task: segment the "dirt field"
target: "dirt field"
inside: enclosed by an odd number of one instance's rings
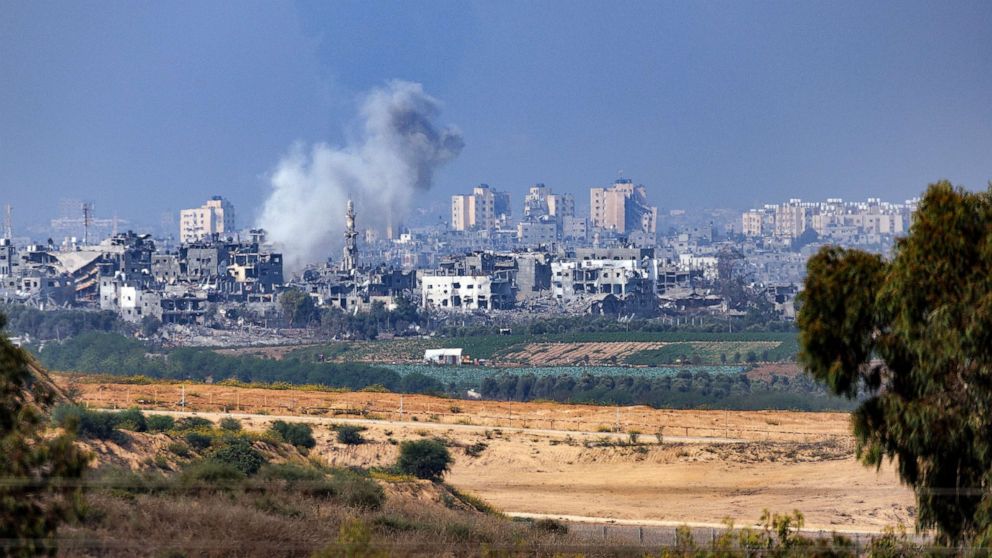
[[[601,343],[529,343],[522,350],[504,355],[499,361],[510,363],[521,363],[533,366],[552,366],[571,365],[577,363],[587,363],[593,365],[599,365],[608,364],[613,361],[623,362],[623,358],[630,354],[641,351],[661,348],[665,343],[643,342],[605,342]]]
[[[755,523],[765,507],[774,511],[802,510],[810,529],[876,531],[888,525],[913,523],[913,493],[899,485],[889,465],[877,473],[855,462],[846,414],[834,413],[670,411],[636,407],[616,408],[545,403],[503,403],[449,400],[422,396],[402,396],[403,415],[399,414],[400,395],[376,393],[333,393],[186,385],[187,408],[215,419],[228,412],[263,413],[243,417],[248,428],[263,428],[276,416],[296,416],[298,420],[316,423],[317,453],[333,463],[344,465],[388,465],[396,458],[395,442],[427,436],[443,436],[449,440],[457,460],[448,478],[455,486],[477,494],[506,512],[587,516],[617,519],[717,523],[729,516],[739,524]],[[136,404],[148,409],[176,410],[182,387],[168,384],[140,385],[78,383],[74,386],[88,404],[101,407],[125,407]],[[362,423],[370,443],[359,446],[338,445],[326,424],[348,420]],[[477,457],[468,454],[464,448],[484,443]],[[640,430],[636,444],[629,444],[629,431]],[[615,429],[619,413],[619,433],[601,433],[597,431]],[[65,375],[56,377],[59,384],[68,385]],[[655,434],[663,428],[662,444]]]

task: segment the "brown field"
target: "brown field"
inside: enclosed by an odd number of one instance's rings
[[[912,526],[914,501],[911,491],[900,486],[890,465],[877,472],[863,467],[854,459],[847,414],[837,413],[678,411],[633,407],[618,408],[550,403],[516,403],[468,401],[409,395],[396,394],[261,389],[195,384],[185,386],[187,409],[211,418],[241,413],[248,428],[264,428],[274,417],[316,423],[317,453],[336,465],[388,465],[396,458],[395,442],[427,436],[447,437],[457,460],[448,478],[453,485],[479,495],[503,511],[630,520],[716,524],[728,516],[741,525],[756,522],[763,509],[803,512],[810,529],[872,531],[900,523]],[[178,384],[136,385],[74,382],[82,400],[96,407],[120,408],[137,405],[143,408],[176,411],[181,389]],[[351,420],[366,426],[370,443],[356,447],[337,444],[326,424]],[[486,444],[477,457],[463,449],[474,444]],[[637,443],[631,444],[628,432],[639,431]],[[55,376],[60,385],[69,385],[67,376]]]
[[[603,365],[615,361],[622,362],[625,357],[636,352],[661,348],[666,343],[656,342],[587,342],[585,343],[529,343],[520,351],[506,354],[499,358],[501,362],[526,364],[533,366],[554,366],[569,365],[579,362],[587,362],[592,365]]]

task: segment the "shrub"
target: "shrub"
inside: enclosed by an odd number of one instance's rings
[[[413,475],[419,478],[435,481],[440,480],[449,468],[452,461],[451,455],[443,443],[435,438],[413,441],[407,441],[400,444],[400,454],[396,466],[402,472]]]
[[[146,417],[146,423],[147,431],[152,432],[162,432],[173,429],[175,425],[175,421],[172,416],[164,415],[150,415]]]
[[[342,469],[334,472],[332,476],[334,486],[338,497],[340,497],[344,504],[350,507],[359,508],[367,510],[377,510],[381,508],[385,498],[384,490],[373,480],[351,471]]]
[[[284,421],[278,420],[273,422],[270,428],[270,432],[278,433],[283,440],[299,448],[309,449],[316,446],[316,442],[312,434],[312,426],[302,423],[288,423]]]
[[[219,489],[231,488],[243,481],[246,475],[237,468],[230,464],[214,460],[204,460],[193,464],[185,468],[180,477],[180,481],[187,486],[193,485]]]
[[[476,443],[469,445],[464,448],[466,455],[473,457],[478,457],[488,447],[486,443],[482,442],[476,442]]]
[[[190,457],[190,451],[189,446],[182,442],[177,441],[171,443],[167,446],[167,450],[177,456],[182,458],[186,458]]]
[[[104,440],[111,440],[119,441],[119,433],[116,428],[117,418],[113,413],[93,411],[74,404],[64,404],[54,407],[52,414],[52,419],[57,425],[70,430],[74,430],[80,437]]]
[[[353,425],[339,425],[335,427],[337,433],[336,436],[338,442],[349,445],[359,445],[364,443],[365,441],[361,433],[366,428]]]
[[[214,425],[210,420],[196,416],[187,417],[181,418],[175,422],[174,428],[179,431],[194,430],[199,429],[210,428]]]
[[[312,467],[307,467],[292,463],[283,463],[277,464],[267,463],[261,467],[257,474],[257,478],[264,481],[276,481],[278,480],[290,482],[307,481],[318,481],[324,479],[325,475],[320,471]]]
[[[219,422],[219,427],[223,430],[233,432],[237,432],[241,431],[242,427],[241,421],[235,418],[231,417],[224,417]]]
[[[210,435],[198,432],[187,432],[184,437],[188,445],[196,450],[201,451],[210,447],[212,443],[212,438]]]
[[[265,457],[251,445],[248,439],[241,437],[233,437],[228,439],[211,453],[210,460],[230,465],[247,476],[254,475],[266,462]]]
[[[534,522],[533,527],[538,530],[546,532],[555,535],[566,535],[568,532],[568,526],[561,522],[553,519],[541,519]]]
[[[146,418],[139,408],[133,407],[117,413],[115,420],[117,428],[137,432],[145,432],[147,429],[147,423]]]

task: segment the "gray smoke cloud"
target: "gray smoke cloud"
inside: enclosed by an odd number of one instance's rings
[[[460,132],[452,127],[440,128],[434,124],[441,107],[439,101],[425,93],[421,84],[402,81],[391,81],[385,87],[372,90],[365,98],[360,111],[363,124],[358,138],[341,147],[318,143],[309,148],[300,144],[294,145],[278,164],[271,176],[272,191],[264,205],[258,224],[268,232],[270,238],[283,252],[287,269],[298,269],[306,263],[325,259],[328,255],[341,256],[334,251],[342,246],[345,206],[349,198],[355,202],[359,228],[397,226],[407,214],[415,195],[431,188],[435,170],[459,154],[464,145]]]

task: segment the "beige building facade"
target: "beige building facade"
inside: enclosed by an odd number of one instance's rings
[[[201,207],[181,210],[180,215],[180,242],[189,243],[208,238],[214,234],[222,235],[235,232],[235,210],[231,203],[220,196],[214,196]]]

